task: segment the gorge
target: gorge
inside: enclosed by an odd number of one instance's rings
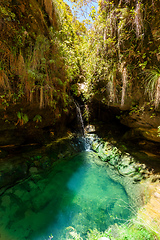
[[[92,19],[90,23],[86,21],[80,22],[65,2],[61,0],[2,0],[0,4],[0,156],[0,216],[0,239],[4,240],[33,239],[121,239],[160,239],[159,227],[160,189],[159,185],[160,171],[160,93],[160,70],[159,66],[160,56],[160,13],[160,4],[158,0],[137,1],[123,0],[104,0],[98,1],[98,9],[92,7],[90,15]],[[74,2],[78,11],[83,5],[92,4],[90,0],[78,1]]]

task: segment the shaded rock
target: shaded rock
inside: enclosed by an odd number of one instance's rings
[[[0,150],[0,158],[4,158],[9,154],[7,152],[1,149]]]
[[[26,163],[22,163],[22,160],[20,159],[15,158],[11,159],[8,159],[5,165],[3,162],[1,163],[0,176],[0,193],[3,193],[8,186],[12,186],[18,181],[26,177],[28,172],[28,168]]]
[[[149,182],[148,184],[147,191],[146,190],[147,195],[144,195],[144,199],[145,205],[140,209],[138,213],[138,217],[139,219],[144,221],[149,226],[153,229],[159,234],[160,234],[160,188],[159,183],[154,183]]]
[[[38,172],[38,169],[35,167],[31,167],[29,170],[30,173],[33,174]]]
[[[139,130],[138,128],[134,128],[132,129],[131,129],[124,134],[123,136],[123,140],[126,140],[124,141],[129,140],[130,141],[131,140],[138,139],[142,139],[142,134]]]
[[[121,160],[120,165],[124,166],[123,167],[127,166],[133,162],[134,160],[130,155],[126,153],[125,155],[121,156]]]
[[[160,137],[158,135],[158,129],[156,128],[146,128],[140,127],[142,128],[134,128],[129,131],[126,132],[123,137],[124,140],[141,139],[147,139],[147,140],[156,142],[160,143]],[[140,141],[141,146],[142,144],[145,145],[145,142]]]
[[[159,142],[160,144],[160,136],[158,136],[158,129],[156,128],[150,128],[148,129],[144,128],[140,128],[138,129],[142,136],[146,139],[150,141]]]
[[[94,125],[87,125],[85,128],[85,133],[90,133],[95,132],[96,129]]]
[[[91,145],[92,150],[96,152],[99,152],[99,148],[101,144],[101,142],[95,141],[93,141]]]
[[[140,113],[133,113],[129,115],[123,115],[123,117],[121,119],[121,123],[131,128],[157,128],[160,124],[160,113],[156,112],[156,116],[155,114],[153,118],[153,112],[149,111],[144,111]]]
[[[109,164],[115,167],[117,167],[119,162],[119,157],[117,156],[112,155],[114,156],[110,157]]]
[[[148,170],[146,169],[146,165],[144,164],[140,164],[136,163],[134,159],[129,153],[124,153],[122,156],[122,153],[119,149],[108,142],[106,140],[106,142],[102,139],[97,139],[97,136],[96,139],[92,139],[92,143],[91,145],[93,150],[97,153],[99,157],[102,161],[107,162],[112,166],[123,176],[128,176],[130,177],[136,182],[148,177],[150,174]]]
[[[139,173],[137,174],[133,177],[133,179],[136,183],[137,182],[142,180],[143,178],[143,176]]]
[[[14,129],[9,129],[11,130],[7,130],[1,131],[0,138],[0,144],[1,146],[8,145],[19,145],[23,144],[25,140],[25,136],[20,133],[22,132],[18,132],[18,131]]]
[[[122,167],[119,169],[119,173],[122,175],[133,175],[134,172],[135,174],[136,170],[134,165],[127,165],[129,166]]]

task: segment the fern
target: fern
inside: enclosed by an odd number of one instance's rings
[[[21,112],[17,112],[17,116],[20,121],[22,118],[22,113]]]
[[[27,123],[29,120],[28,116],[26,115],[28,114],[23,114],[25,115],[22,115],[23,124]]]
[[[37,122],[42,122],[42,117],[40,115],[36,115],[33,119],[33,121],[39,123]]]
[[[148,92],[149,96],[151,99],[152,101],[154,98],[155,108],[158,108],[160,100],[160,69],[157,67],[152,68],[154,69],[149,69],[145,71],[146,75],[146,79],[147,83],[146,88],[146,92]]]

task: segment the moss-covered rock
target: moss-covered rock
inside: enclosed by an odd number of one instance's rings
[[[150,175],[149,172],[144,164],[137,163],[132,156],[128,153],[123,153],[116,147],[110,143],[99,138],[99,140],[96,136],[94,140],[94,138],[91,139],[91,146],[92,150],[96,152],[101,160],[108,163],[110,165],[114,167],[118,171],[120,175],[125,176],[129,176],[133,178],[135,182],[142,180],[144,178],[145,178]],[[87,134],[87,137],[89,137],[89,134]]]

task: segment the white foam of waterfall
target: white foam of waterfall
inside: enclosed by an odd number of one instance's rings
[[[74,102],[76,107],[77,116],[78,122],[80,126],[80,130],[83,137],[84,135],[84,124],[83,120],[82,115],[79,104],[76,102]]]
[[[84,125],[84,124],[82,115],[80,107],[78,103],[74,101],[76,108],[77,114],[77,118],[80,126],[80,130],[81,136],[80,141],[83,145],[83,149],[86,151],[91,151],[91,145],[93,141],[94,138],[95,140],[95,134],[91,134],[87,133],[91,131],[91,132],[95,131],[95,127],[92,125],[88,125],[85,130]]]

